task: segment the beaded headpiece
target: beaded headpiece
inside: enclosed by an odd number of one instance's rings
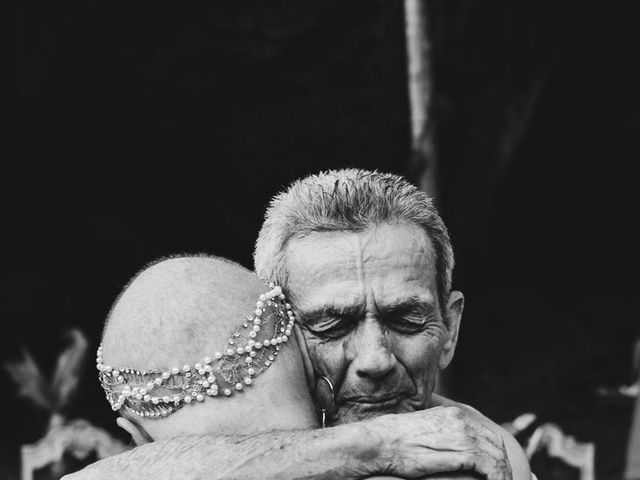
[[[266,370],[275,360],[283,343],[287,342],[291,334],[295,317],[280,287],[269,283],[270,290],[260,296],[255,309],[235,330],[224,350],[216,352],[210,357],[205,357],[201,362],[167,369],[150,369],[122,368],[104,364],[102,360],[102,345],[98,348],[96,360],[99,380],[114,411],[124,408],[133,413],[145,417],[165,417],[193,401],[204,401],[205,397],[229,396],[251,385],[254,378]],[[273,329],[264,340],[260,341],[259,333],[271,317]]]

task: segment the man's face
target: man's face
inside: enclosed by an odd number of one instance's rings
[[[399,413],[428,408],[437,371],[448,363],[454,350],[463,300],[460,293],[455,291],[445,309],[447,315],[443,318],[438,300],[433,249],[431,242],[423,229],[413,224],[378,224],[360,232],[317,232],[302,238],[290,240],[285,251],[289,275],[288,288],[300,321],[304,324],[308,350],[318,376],[325,376],[333,383],[335,408],[334,422],[341,423],[387,413]],[[318,380],[318,391],[328,391]]]

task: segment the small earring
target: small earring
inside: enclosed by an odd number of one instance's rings
[[[335,400],[334,389],[332,382],[325,376],[320,376],[320,379],[324,380],[328,385],[331,392],[331,402],[333,406],[335,404]],[[321,428],[325,428],[326,427],[327,419],[327,413],[328,409],[324,408],[320,408],[322,409],[319,409],[321,414]]]

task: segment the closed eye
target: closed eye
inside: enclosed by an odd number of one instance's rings
[[[435,321],[437,321],[437,316],[434,308],[430,304],[422,302],[409,302],[409,303],[397,305],[384,309],[383,318],[385,325],[392,330],[406,334],[414,334],[425,330]]]
[[[325,308],[306,314],[301,315],[301,323],[303,327],[315,335],[324,338],[337,338],[345,336],[356,327],[361,314],[360,308],[341,309],[329,307]]]

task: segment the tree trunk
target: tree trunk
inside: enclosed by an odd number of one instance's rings
[[[426,8],[422,0],[405,0],[406,41],[407,49],[408,83],[411,123],[412,148],[409,168],[411,180],[432,197],[437,204],[439,199],[438,178],[438,165],[434,139],[434,123],[431,117],[432,108],[433,88],[430,45],[426,12]]]

